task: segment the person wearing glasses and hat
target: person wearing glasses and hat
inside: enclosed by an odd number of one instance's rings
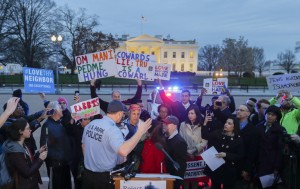
[[[173,163],[168,159],[166,163],[167,171],[169,173],[180,177],[183,179],[186,169],[187,155],[186,157],[187,149],[187,144],[183,138],[182,138],[178,132],[179,122],[178,118],[170,115],[163,119],[164,127],[165,134],[167,135],[167,141],[166,139],[168,153],[172,158],[175,161],[179,164],[180,168],[177,170],[174,168]],[[179,189],[184,184],[182,179],[181,181],[177,179],[174,183],[174,187],[175,189]]]
[[[120,122],[123,117],[123,113],[125,110],[123,104],[117,100],[113,100],[108,105],[107,112],[107,116],[105,116],[101,119],[96,119],[89,123],[84,129],[82,140],[82,144],[84,156],[84,166],[85,168],[83,176],[83,184],[82,188],[97,189],[113,189],[114,187],[112,182],[110,173],[117,164],[120,156],[125,157],[133,150],[141,138],[147,131],[151,126],[151,118],[144,122],[140,122],[136,132],[129,140],[125,141],[123,135],[121,131],[116,124]]]

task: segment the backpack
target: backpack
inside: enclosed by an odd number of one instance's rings
[[[5,159],[5,154],[7,153],[2,152],[0,155],[0,188],[13,184],[13,179],[10,174],[7,168],[6,162]]]

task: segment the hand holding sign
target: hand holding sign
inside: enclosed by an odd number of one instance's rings
[[[99,97],[88,100],[75,104],[70,107],[72,113],[77,113],[72,115],[73,119],[76,121],[83,118],[90,117],[95,115],[100,114]]]

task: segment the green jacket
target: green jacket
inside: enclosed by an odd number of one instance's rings
[[[280,123],[286,130],[288,134],[296,134],[298,130],[298,126],[300,125],[300,99],[294,96],[291,100],[291,101],[295,107],[295,108],[288,112],[283,112],[282,110],[282,117],[280,121]],[[274,97],[270,99],[270,104],[272,105],[276,104],[277,100]]]

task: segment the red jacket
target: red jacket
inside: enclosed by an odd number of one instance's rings
[[[165,155],[164,156],[163,152],[156,148],[155,144],[149,139],[146,139],[144,142],[144,147],[142,152],[142,156],[141,163],[139,169],[140,169],[140,173],[161,173],[161,162],[162,164],[162,172],[165,173],[166,173]]]

